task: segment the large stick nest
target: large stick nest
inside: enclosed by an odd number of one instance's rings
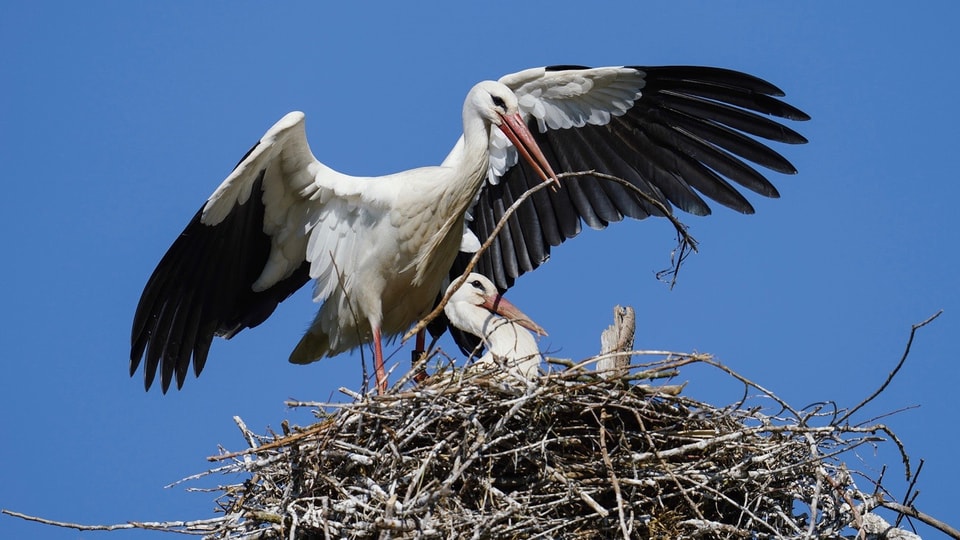
[[[626,538],[839,537],[842,530],[861,519],[860,513],[877,505],[878,497],[862,493],[838,456],[860,445],[896,438],[882,425],[860,426],[840,425],[837,411],[799,411],[705,356],[666,356],[652,363],[632,366],[627,373],[610,380],[580,365],[557,369],[533,381],[506,380],[496,373],[446,370],[419,385],[396,388],[384,396],[360,396],[346,404],[298,404],[316,407],[320,422],[304,429],[285,429],[285,435],[256,436],[240,424],[252,448],[211,458],[228,462],[215,472],[244,473],[245,482],[222,488],[219,503],[225,515],[192,530],[220,538],[589,538],[618,536]],[[677,374],[678,367],[695,362],[705,362],[740,380],[754,397],[720,409],[681,395],[679,386],[642,384]]]

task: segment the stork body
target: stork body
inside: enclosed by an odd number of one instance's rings
[[[380,189],[373,211],[354,204],[339,219],[327,220],[335,226],[333,234],[315,234],[316,243],[307,247],[307,258],[327,264],[311,266],[310,276],[318,283],[314,296],[323,303],[308,331],[293,351],[290,360],[295,363],[308,363],[324,356],[332,356],[372,340],[376,343],[378,330],[385,336],[392,336],[405,331],[431,308],[460,247],[464,226],[464,215],[480,187],[486,166],[486,153],[466,149],[456,166],[427,167],[384,177],[352,180],[371,184],[363,193],[364,198]],[[340,245],[345,239],[354,245]]]
[[[323,304],[289,360],[306,364],[373,341],[379,390],[386,388],[381,339],[401,333],[430,309],[449,278],[460,274],[464,254],[476,250],[514,199],[531,186],[555,176],[550,164],[568,171],[596,170],[621,177],[664,204],[702,215],[710,211],[698,192],[738,211],[752,213],[751,205],[727,180],[767,196],[778,196],[775,187],[741,158],[783,173],[796,172],[787,161],[753,137],[789,143],[806,142],[800,135],[761,114],[800,120],[807,116],[775,98],[777,88],[755,77],[723,69],[687,67],[644,68],[636,67],[587,68],[567,67],[531,69],[475,85],[463,106],[463,135],[442,164],[379,177],[354,177],[337,172],[317,161],[306,142],[303,113],[289,113],[268,131],[209,198],[161,260],[144,289],[133,322],[130,370],[132,376],[143,359],[145,387],[149,388],[159,371],[163,392],[174,379],[180,388],[192,362],[195,375],[203,369],[214,336],[229,337],[263,322],[284,299],[312,279],[315,301]],[[557,190],[542,190],[521,207],[477,267],[501,289],[547,260],[551,248],[578,234],[582,223],[598,229],[626,217],[642,218],[663,213],[627,188],[588,177],[565,178]]]
[[[502,297],[495,285],[483,275],[471,273],[453,294],[444,308],[444,312],[453,326],[479,338],[487,350],[475,364],[479,366],[503,365],[509,372],[514,372],[526,379],[531,379],[537,375],[539,365],[542,359],[538,346],[531,332],[545,337],[546,332],[515,306]],[[456,287],[459,283],[454,281],[449,288]]]

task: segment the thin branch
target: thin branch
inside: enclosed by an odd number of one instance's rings
[[[606,441],[606,430],[605,425],[608,419],[607,409],[603,408],[600,415],[600,434],[599,438],[600,442],[601,456],[606,467],[613,487],[616,498],[620,529],[624,540],[630,540],[630,528],[628,527],[624,509],[624,502],[619,482],[616,473],[616,469],[611,461]]]
[[[908,506],[892,501],[880,501],[878,505],[919,520],[924,523],[939,530],[954,539],[960,540],[960,531],[944,522],[926,514],[918,510],[912,506]]]
[[[836,423],[843,423],[855,413],[873,400],[884,391],[904,364],[909,354],[917,330],[925,326],[930,323],[942,314],[942,309],[937,312],[923,321],[912,326],[908,340],[903,353],[899,361],[893,370],[888,374],[887,378],[881,386],[873,393],[859,404],[853,408],[840,418]]]
[[[0,512],[20,519],[63,528],[68,528],[83,531],[110,531],[132,529],[140,529],[192,534],[202,534],[197,532],[191,533],[183,529],[209,528],[209,532],[213,532],[215,528],[223,523],[223,518],[218,518],[188,521],[144,522],[137,522],[133,521],[121,524],[103,525],[87,525],[53,520],[24,514],[3,508]]]
[[[671,223],[677,232],[679,245],[672,258],[674,262],[671,270],[659,271],[656,278],[661,279],[665,275],[671,275],[670,287],[672,289],[676,282],[682,264],[690,252],[697,252],[698,243],[687,231],[687,226],[674,216],[670,209],[658,200],[644,192],[635,185],[624,179],[614,176],[594,171],[575,173],[576,176],[587,175],[615,182],[622,185],[657,208]]]
[[[710,358],[702,360],[708,364],[729,374],[747,386],[755,388],[763,393],[768,397],[777,402],[783,409],[793,414],[798,420],[802,419],[802,415],[788,403],[777,396],[769,390],[734,371],[727,366]]]
[[[496,239],[501,230],[520,205],[538,191],[546,187],[555,185],[554,179],[547,179],[526,190],[505,212],[479,249],[473,255],[461,275],[453,282],[457,287],[450,287],[434,309],[402,337],[401,342],[405,342],[419,332],[425,329],[428,324],[440,314],[450,298],[473,270],[482,255]],[[589,176],[618,183],[626,187],[639,197],[656,207],[673,225],[680,239],[680,247],[681,257],[677,258],[672,271],[673,277],[671,288],[675,282],[679,269],[688,251],[697,251],[697,242],[687,231],[687,227],[674,216],[668,207],[655,198],[644,192],[628,181],[618,177],[590,170],[586,171],[561,173],[557,175],[557,179],[572,177]]]
[[[917,469],[907,488],[903,498],[903,505],[910,505],[911,499],[915,492],[915,487],[923,468],[925,461],[920,459]],[[903,513],[897,519],[894,526],[899,527]]]
[[[403,336],[401,342],[405,342],[427,327],[427,325],[441,313],[452,296],[473,270],[482,255],[494,241],[509,219],[520,205],[535,193],[548,186],[555,185],[553,179],[547,179],[528,189],[508,208],[486,240],[475,253],[460,276],[453,282],[456,286],[449,287],[441,300],[434,309]],[[559,178],[571,175],[567,173],[560,173]]]

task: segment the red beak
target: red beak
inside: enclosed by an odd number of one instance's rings
[[[547,336],[547,332],[533,321],[515,306],[504,298],[499,294],[486,297],[484,302],[481,306],[493,313],[496,313],[509,320],[516,323],[540,336]]]
[[[552,180],[556,187],[559,187],[559,182],[554,172],[519,113],[511,115],[501,115],[502,122],[498,127],[517,149],[524,158],[544,181]]]

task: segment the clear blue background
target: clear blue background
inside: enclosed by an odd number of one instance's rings
[[[899,434],[913,460],[925,459],[917,507],[957,525],[955,497],[960,478],[956,458],[958,294],[957,290],[958,98],[956,4],[723,2],[488,2],[407,3],[117,2],[7,3],[0,11],[0,158],[3,176],[2,249],[0,507],[83,524],[211,518],[212,495],[162,486],[210,467],[204,457],[245,445],[231,418],[239,414],[254,431],[311,421],[307,412],[286,409],[283,401],[340,399],[336,388],[360,386],[359,355],[346,355],[304,367],[287,364],[287,355],[316,310],[306,290],[287,301],[267,323],[230,341],[217,340],[202,378],[188,380],[182,392],[144,394],[140,375],[127,377],[130,322],[143,285],[169,244],[244,152],[286,111],[306,111],[308,138],[319,160],[351,174],[380,174],[440,162],[459,136],[462,99],[475,82],[539,65],[700,64],[736,68],[771,80],[814,120],[795,126],[812,141],[807,146],[778,148],[800,168],[799,176],[771,176],[784,196],[779,201],[751,197],[758,214],[745,217],[718,207],[711,218],[683,217],[703,249],[686,263],[674,291],[654,279],[654,272],[667,266],[674,233],[666,220],[622,223],[601,232],[590,231],[558,249],[547,266],[520,280],[509,297],[552,334],[540,343],[554,355],[579,359],[594,354],[616,303],[638,308],[637,348],[707,352],[799,407],[829,399],[850,407],[878,387],[900,356],[911,325],[944,308],[944,316],[921,332],[902,374],[859,419],[912,407],[884,420]],[[151,532],[77,533],[0,516],[0,538],[160,538]],[[715,370],[684,371],[689,396],[721,405],[737,400],[740,390]],[[887,447],[847,456],[850,466],[875,476],[888,463],[886,481],[902,497],[902,466]],[[405,368],[410,346],[387,348]]]

